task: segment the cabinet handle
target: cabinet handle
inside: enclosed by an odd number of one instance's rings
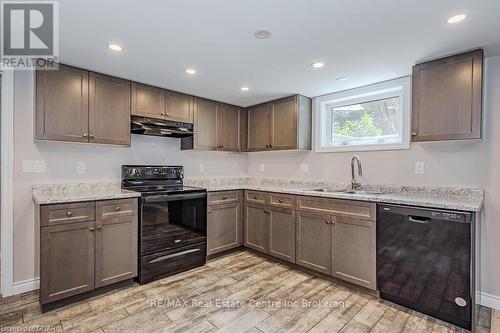
[[[165,112],[161,112],[161,115],[164,116],[166,115]]]
[[[212,212],[212,210],[209,210],[208,213],[211,214]]]
[[[253,199],[256,200],[257,200],[257,198],[254,194]]]
[[[120,206],[116,206],[115,208],[115,212],[116,210],[117,212],[121,210],[121,207]]]
[[[169,116],[170,114],[169,113],[165,113],[165,116]]]
[[[325,224],[330,224],[330,222],[331,221],[327,220],[326,219]]]
[[[94,136],[91,132],[89,135],[90,138],[94,138]]]
[[[225,196],[224,195],[222,199],[225,200],[228,198]]]
[[[272,148],[272,145],[269,145],[269,148]]]
[[[269,145],[266,144],[265,147],[268,148],[269,148]]]
[[[220,145],[220,148],[223,148],[223,145]]]
[[[87,139],[88,135],[87,133],[83,133],[82,135],[85,139],[86,137]]]
[[[103,230],[102,229],[102,226],[100,225],[98,225],[96,229],[99,231]]]
[[[283,200],[279,199],[278,201],[279,203],[283,203]]]
[[[417,133],[416,132],[412,132],[412,136],[417,136]]]
[[[73,215],[71,211],[67,211],[66,213],[67,217],[72,217],[72,215]]]
[[[335,219],[334,218],[331,222],[330,220],[330,224],[332,224],[332,225],[336,223]]]
[[[94,232],[95,231],[95,227],[91,227],[89,228],[90,232]]]

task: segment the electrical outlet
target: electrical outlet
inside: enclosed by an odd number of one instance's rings
[[[199,172],[201,173],[205,173],[205,165],[203,164],[199,164]]]
[[[46,171],[46,162],[43,160],[23,160],[22,166],[23,170],[23,173],[45,173]]]
[[[85,174],[86,170],[85,169],[85,163],[81,162],[77,162],[79,163],[76,163],[76,173],[79,174]]]
[[[300,165],[300,171],[303,173],[308,173],[309,171],[309,164],[303,163],[301,164]]]
[[[423,162],[415,162],[414,171],[416,175],[421,175],[425,174],[425,163]]]

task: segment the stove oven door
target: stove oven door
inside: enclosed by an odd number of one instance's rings
[[[140,235],[141,233],[140,245],[141,255],[147,255],[200,243],[206,242],[206,233],[207,207],[206,192],[191,192],[193,193],[148,195],[142,198],[141,209]]]

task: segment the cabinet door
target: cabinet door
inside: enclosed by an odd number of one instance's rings
[[[452,140],[457,139],[481,139],[482,89],[483,50],[478,50],[417,65],[413,67],[412,120],[412,141]]]
[[[40,302],[44,304],[88,291],[94,288],[94,221],[46,227],[42,227],[40,233]]]
[[[217,150],[217,135],[218,131],[217,124],[217,115],[218,103],[212,101],[196,98],[195,103],[194,134],[195,138],[194,147],[196,149],[213,150]]]
[[[296,211],[292,209],[274,208],[269,208],[269,255],[271,255],[284,260],[295,263],[295,245],[296,231],[295,227],[296,221]]]
[[[36,138],[42,140],[51,140],[81,142],[88,142],[88,85],[89,75],[88,71],[83,70],[63,65],[59,65],[59,69],[52,71],[36,71]]]
[[[248,151],[259,151],[268,150],[271,143],[271,104],[268,103],[248,109],[248,138],[247,147]]]
[[[131,216],[120,216],[96,221],[95,262],[95,286],[99,287],[135,277],[137,274],[137,251],[138,243],[137,232],[138,228],[137,221],[137,215]]]
[[[298,109],[297,96],[292,97],[272,102],[273,107],[272,116],[272,149],[276,150],[285,149],[297,149],[297,117]]]
[[[130,93],[130,81],[120,79],[95,73],[90,73],[89,90],[89,142],[107,144],[130,145],[130,114],[131,110]]]
[[[213,205],[208,207],[207,236],[207,253],[208,255],[216,253],[240,246],[242,242],[242,236],[243,232],[242,227],[242,211],[240,202],[235,202],[237,203]]]
[[[331,260],[331,217],[326,215],[299,211],[297,221],[297,254],[296,263],[303,266],[326,274],[330,274]]]
[[[218,132],[218,143],[220,146],[220,150],[227,151],[239,151],[240,147],[240,131],[239,126],[240,116],[240,112],[239,108],[230,105],[224,104],[219,104],[218,117],[218,125],[220,130]]]
[[[266,207],[264,206],[252,204],[245,204],[245,221],[244,242],[245,246],[246,246],[261,252],[266,253],[268,252],[268,217],[266,212]]]
[[[184,94],[171,91],[165,91],[166,109],[166,119],[176,121],[187,123],[193,123],[193,97],[189,95]]]
[[[165,94],[163,89],[132,82],[132,112],[131,110],[132,115],[147,117],[158,118],[163,118],[165,114]]]
[[[376,290],[376,223],[373,221],[369,221],[347,218],[335,217],[332,229],[332,275],[336,277],[370,289]]]

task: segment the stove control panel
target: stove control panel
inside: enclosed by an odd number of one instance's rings
[[[123,165],[122,168],[122,180],[129,179],[141,180],[152,179],[166,179],[170,180],[174,179],[183,179],[183,166],[145,166]]]

